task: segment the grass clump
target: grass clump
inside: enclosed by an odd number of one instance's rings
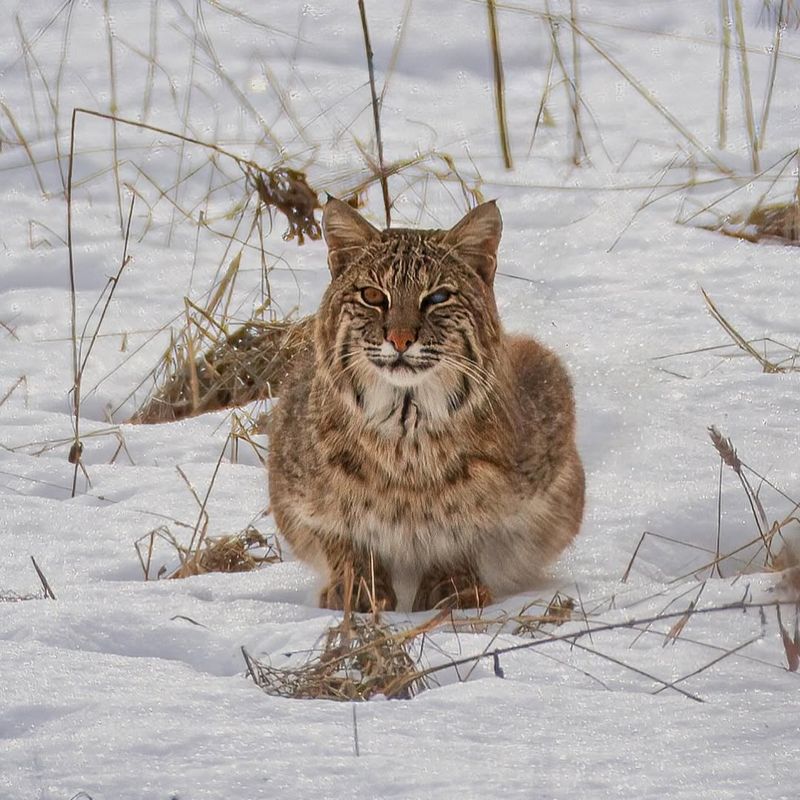
[[[530,604],[524,608],[520,614],[516,616],[514,620],[518,624],[513,633],[519,636],[525,635],[532,636],[540,632],[547,626],[557,627],[573,618],[576,611],[576,603],[574,598],[560,592],[556,592],[547,605],[543,613],[539,614],[531,614],[529,610],[534,604]]]
[[[800,201],[796,198],[789,201],[758,205],[748,211],[730,214],[719,222],[709,226],[702,226],[728,236],[755,243],[777,244],[793,246],[800,246]]]
[[[294,667],[278,667],[254,658],[242,647],[242,651],[249,677],[268,694],[297,699],[324,699],[342,701],[364,701],[380,696],[388,698],[410,698],[428,688],[428,684],[412,653],[415,642],[440,624],[451,613],[443,611],[411,629],[397,630],[384,621],[371,593],[372,613],[362,615],[353,613],[354,579],[351,571],[345,578],[345,606],[342,620],[328,629],[322,639],[321,644],[302,665]],[[361,588],[369,590],[362,582]]]
[[[221,572],[230,573],[251,571],[264,564],[278,563],[283,560],[279,542],[276,537],[263,534],[253,526],[249,526],[239,533],[206,539],[203,546],[192,551],[178,550],[182,557],[181,566],[171,574],[169,578],[183,578],[210,572]]]
[[[150,396],[133,415],[130,422],[152,424],[172,421],[276,396],[293,359],[312,344],[313,318],[307,317],[295,322],[252,319],[228,334],[221,328],[208,334],[212,339],[210,347],[198,357],[194,357],[195,348],[188,344],[188,331],[184,332],[184,346],[172,343],[155,372],[155,387]]]
[[[316,191],[309,186],[304,172],[283,167],[267,170],[248,163],[243,167],[248,187],[255,191],[263,205],[269,209],[275,209],[285,216],[288,226],[282,237],[287,241],[297,239],[298,245],[304,245],[306,235],[313,240],[321,239],[321,228],[315,217],[315,210],[320,208]]]
[[[419,630],[395,631],[376,614],[363,616],[348,612],[341,621],[326,632],[320,650],[301,666],[293,668],[280,668],[254,658],[242,649],[248,672],[253,681],[268,694],[298,699],[324,699],[342,701],[363,701],[379,696],[390,698],[409,698],[428,688],[409,649]]]
[[[178,579],[215,572],[228,573],[246,572],[254,570],[262,565],[280,563],[283,559],[279,541],[274,535],[261,533],[254,525],[249,525],[240,532],[215,537],[201,536],[196,544],[182,545],[166,526],[159,526],[135,542],[135,547],[146,580],[165,578]],[[161,566],[155,575],[151,575],[153,554],[157,539],[167,542],[178,556],[180,565],[170,573],[165,566]]]

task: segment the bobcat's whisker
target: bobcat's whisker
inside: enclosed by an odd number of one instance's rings
[[[455,371],[468,377],[473,380],[489,393],[495,393],[495,387],[493,381],[490,380],[490,375],[481,369],[472,362],[456,360],[453,356],[447,355],[440,356],[440,363],[451,367]]]
[[[507,419],[511,417],[506,401],[498,391],[494,376],[468,359],[461,362],[456,361],[452,356],[443,356],[441,362],[449,367],[458,374],[464,375],[484,390],[484,396],[492,411],[494,418],[497,419],[498,410],[503,412],[503,416]]]

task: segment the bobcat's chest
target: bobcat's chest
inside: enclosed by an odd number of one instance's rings
[[[375,435],[402,448],[412,441],[427,434],[443,432],[452,426],[452,410],[446,389],[438,384],[401,387],[382,382],[376,382],[361,389],[356,394],[357,411],[347,423],[352,431]]]
[[[388,437],[376,431],[364,431],[357,441],[345,439],[326,452],[326,474],[318,477],[320,484],[316,496],[329,524],[347,535],[366,540],[372,537],[390,539],[396,543],[423,542],[437,536],[460,538],[467,529],[486,527],[497,512],[497,505],[506,503],[514,493],[514,481],[507,464],[492,454],[462,446],[464,437],[461,429],[433,434],[418,424],[415,429],[406,418],[407,432]],[[402,426],[402,413],[396,424]]]
[[[517,505],[514,499],[514,486],[506,470],[496,463],[465,453],[442,453],[434,443],[419,436],[420,452],[416,458],[398,459],[395,469],[388,470],[376,460],[371,462],[361,480],[355,479],[338,484],[336,492],[335,525],[341,533],[368,550],[376,552],[393,564],[438,562],[458,559],[459,555],[472,550],[482,531],[489,530],[496,526],[498,518]]]
[[[462,548],[475,531],[488,528],[497,514],[497,504],[512,505],[515,488],[512,470],[498,437],[452,405],[446,391],[427,387],[375,386],[359,395],[354,410],[338,405],[327,408],[316,439],[320,469],[314,479],[314,490],[306,494],[315,525],[356,541],[365,546],[398,557],[416,559],[445,548]]]
[[[398,503],[409,505],[415,498],[428,497],[431,493],[464,477],[466,459],[463,424],[450,410],[443,392],[417,387],[407,389],[381,385],[372,387],[357,397],[357,411],[336,417],[336,410],[329,415],[327,429],[319,440],[326,464],[333,472],[333,484],[352,496],[373,495],[389,500],[394,495]]]

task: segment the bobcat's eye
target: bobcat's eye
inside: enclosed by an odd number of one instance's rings
[[[440,304],[446,302],[451,297],[453,293],[446,289],[440,289],[423,298],[421,305],[423,309],[433,305]]]
[[[361,298],[366,305],[377,307],[388,305],[388,299],[384,292],[375,287],[367,287],[361,290]]]

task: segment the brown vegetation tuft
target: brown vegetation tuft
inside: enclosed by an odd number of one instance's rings
[[[289,362],[312,342],[313,317],[307,317],[295,322],[270,322],[252,319],[229,334],[221,333],[209,349],[196,358],[192,357],[192,347],[172,347],[160,366],[156,378],[156,387],[152,394],[131,418],[131,422],[149,424],[167,422],[275,396],[287,373]]]
[[[306,236],[313,240],[321,238],[321,228],[314,216],[315,209],[320,208],[316,192],[308,185],[305,174],[299,171],[287,168],[279,168],[267,170],[248,165],[245,168],[247,185],[258,194],[259,199],[270,209],[275,208],[285,216],[289,226],[283,236],[284,240],[292,240],[296,238],[299,245],[303,245]]]
[[[320,651],[298,668],[279,668],[255,659],[243,650],[248,671],[253,681],[268,694],[301,699],[326,699],[344,701],[367,700],[380,695],[390,698],[409,698],[427,688],[409,651],[409,645],[423,630],[396,631],[382,621],[378,615],[362,616],[347,612],[342,621],[330,628],[326,633]]]
[[[214,572],[224,572],[228,573],[252,571],[263,564],[274,564],[283,560],[280,544],[275,536],[262,534],[254,525],[250,525],[238,533],[213,537],[200,537],[196,546],[187,547],[179,543],[175,537],[166,526],[158,527],[136,541],[135,546],[146,579],[166,577],[173,579],[184,578]],[[180,566],[168,575],[163,565],[155,576],[151,576],[153,551],[157,538],[165,541],[175,549],[180,561]]]
[[[788,202],[779,202],[755,207],[748,212],[730,215],[716,225],[704,226],[728,236],[745,240],[754,243],[767,243],[799,246],[800,242],[800,202],[795,198]]]
[[[205,539],[204,546],[192,552],[182,551],[182,564],[169,578],[183,578],[210,572],[244,572],[253,570],[260,565],[276,563],[283,560],[278,540],[273,536],[264,535],[253,526],[249,526],[244,530],[236,534]]]
[[[354,577],[352,571],[345,576],[345,606],[342,620],[328,629],[323,638],[321,648],[314,651],[307,661],[298,667],[279,668],[254,658],[242,647],[242,652],[250,678],[268,694],[298,699],[326,699],[342,701],[368,700],[377,696],[392,698],[410,698],[429,687],[410,652],[415,640],[438,626],[450,613],[447,609],[415,627],[398,631],[384,622],[372,595],[372,612],[363,616],[352,611],[354,596]]]
[[[521,613],[513,619],[519,624],[513,631],[515,635],[532,635],[541,631],[547,625],[558,626],[572,619],[576,606],[574,598],[557,591],[547,605],[542,614],[533,614],[528,613],[532,603],[524,608]]]

